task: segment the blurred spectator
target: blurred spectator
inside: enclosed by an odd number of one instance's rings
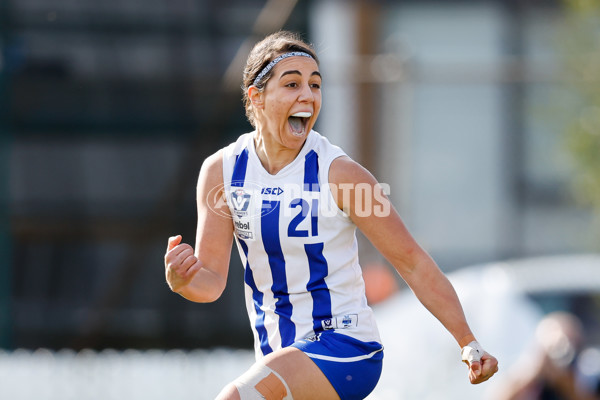
[[[369,263],[363,270],[363,279],[365,283],[365,292],[369,305],[373,306],[387,299],[399,290],[399,285],[393,271],[388,267],[381,263]]]
[[[600,399],[598,388],[600,365],[600,352],[590,349],[582,351],[582,347],[584,343],[584,331],[581,322],[575,315],[565,312],[552,312],[539,322],[536,332],[536,344],[530,353],[523,355],[522,360],[508,373],[508,377],[503,388],[499,393],[497,400],[596,400]]]

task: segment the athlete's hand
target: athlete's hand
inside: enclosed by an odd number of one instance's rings
[[[473,361],[468,364],[469,368],[469,372],[468,374],[471,384],[478,384],[483,382],[487,380],[493,376],[498,370],[498,363],[497,359],[493,356],[486,352],[481,357],[481,361]]]
[[[178,292],[192,280],[194,276],[201,268],[201,263],[194,254],[194,250],[189,244],[181,243],[182,237],[180,234],[169,238],[167,250],[165,256],[165,269],[166,281],[173,292]]]

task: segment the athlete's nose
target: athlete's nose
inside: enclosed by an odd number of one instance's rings
[[[305,84],[307,85],[303,85],[298,100],[301,102],[313,102],[314,100],[314,95],[309,84]]]

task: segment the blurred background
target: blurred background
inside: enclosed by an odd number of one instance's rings
[[[251,364],[252,339],[243,299],[243,269],[237,254],[232,255],[228,286],[222,298],[212,304],[195,305],[170,292],[164,280],[163,257],[169,235],[180,234],[192,244],[195,230],[195,182],[203,159],[250,129],[241,102],[241,71],[253,43],[281,28],[300,32],[316,47],[323,77],[323,108],[316,128],[391,187],[391,199],[415,237],[449,275],[470,272],[475,280],[502,261],[503,279],[491,279],[490,293],[504,293],[493,282],[510,282],[520,303],[488,302],[485,310],[464,306],[472,321],[485,311],[489,319],[477,323],[484,331],[496,311],[498,331],[487,329],[498,349],[513,348],[508,359],[530,339],[540,318],[553,311],[568,311],[582,321],[587,347],[600,346],[600,261],[592,256],[600,250],[600,0],[403,1],[177,0],[3,0],[0,4],[0,350],[0,392],[16,398],[186,398],[192,390],[202,398],[213,398],[221,386]],[[402,296],[408,290],[393,276],[393,285],[370,285],[389,273],[389,265],[361,238],[361,254],[370,300],[377,311],[389,295]],[[509,346],[513,314],[504,311],[508,303],[523,311],[522,336]],[[389,391],[376,398],[452,398]],[[39,392],[25,384],[33,374],[47,384]],[[600,358],[590,358],[600,371]],[[178,378],[165,377],[167,369]],[[522,284],[540,282],[536,288]]]

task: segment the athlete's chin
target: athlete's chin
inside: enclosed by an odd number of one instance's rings
[[[308,131],[298,132],[296,132],[288,131],[286,135],[287,140],[289,144],[293,147],[302,146],[306,139],[308,135]]]

